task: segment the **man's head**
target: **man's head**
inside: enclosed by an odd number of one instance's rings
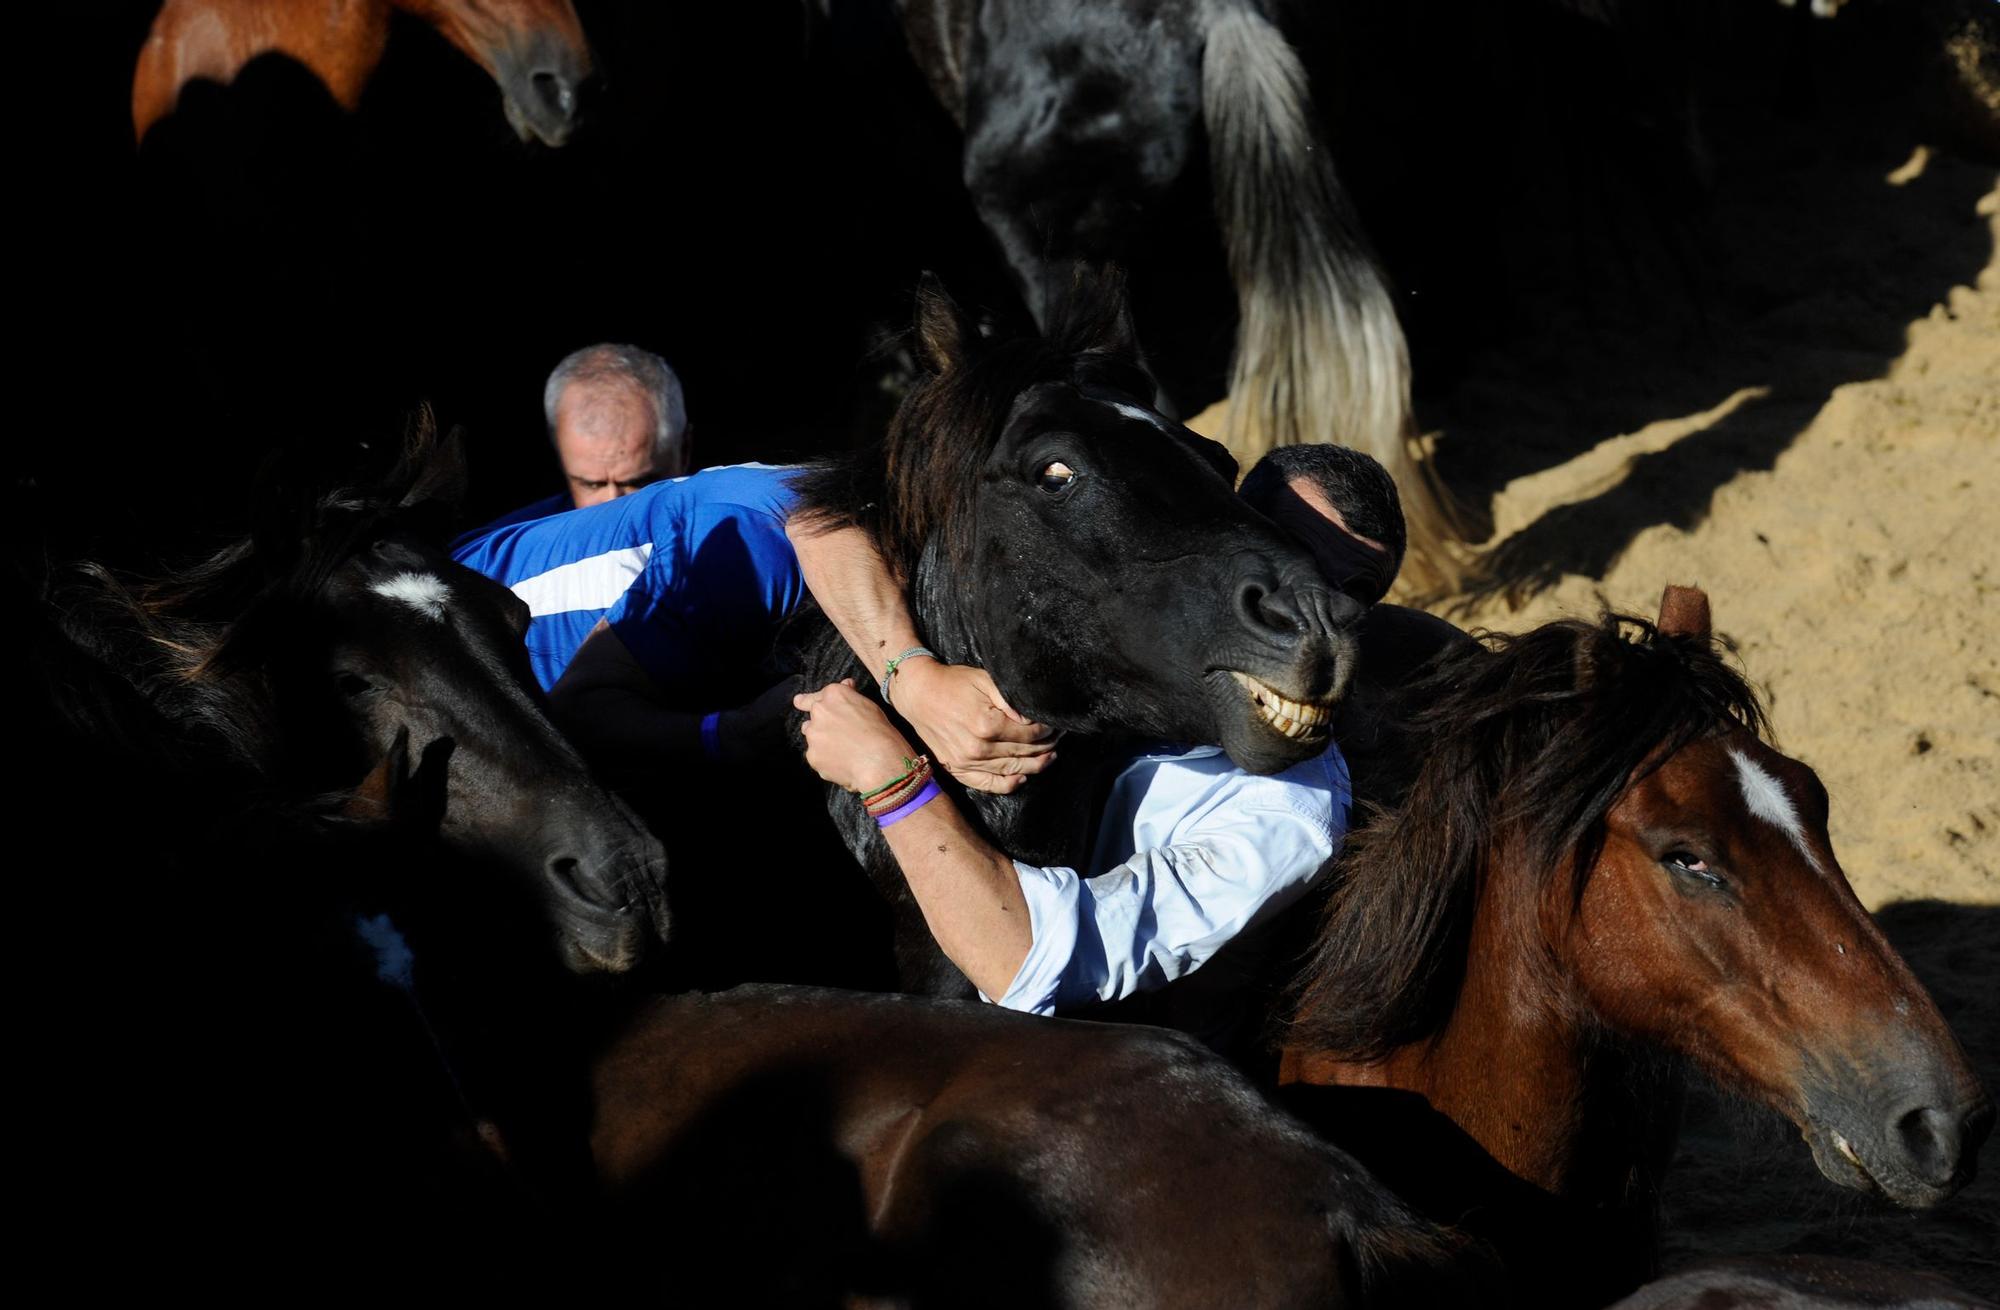
[[[630,345],[602,344],[581,349],[564,359],[549,376],[544,395],[545,416],[575,505],[580,508],[626,495],[658,479],[684,475],[688,468],[686,411],[679,380],[663,358]]]
[[[1397,575],[1406,547],[1405,526],[1397,490],[1385,467],[1368,455],[1329,443],[1278,447],[1264,456],[1243,481],[1239,491],[1245,500],[1307,546],[1329,583],[1367,605],[1382,599]]]

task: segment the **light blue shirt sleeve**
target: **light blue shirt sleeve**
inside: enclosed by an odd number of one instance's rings
[[[1351,794],[1347,766],[1336,746],[1272,777],[1247,774],[1211,747],[1180,756],[1143,756],[1115,781],[1099,831],[1092,872],[1015,863],[1034,934],[1027,958],[998,1004],[1042,1014],[1093,1000],[1112,1000],[1162,985],[1196,969],[1230,939],[1293,902],[1336,850],[1345,832]]]

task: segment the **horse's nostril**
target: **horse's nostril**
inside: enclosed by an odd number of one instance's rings
[[[537,100],[550,111],[559,117],[566,118],[573,114],[575,107],[575,91],[571,83],[559,73],[543,69],[530,75],[530,83]]]
[[[1305,627],[1294,596],[1287,588],[1272,588],[1257,580],[1248,580],[1240,585],[1237,600],[1238,612],[1250,626],[1288,637]]]
[[[574,857],[563,855],[550,858],[546,866],[549,877],[559,890],[573,898],[591,904],[599,904],[601,899],[593,894],[584,877],[582,861]]]
[[[1932,1107],[1922,1106],[1908,1111],[1897,1119],[1894,1126],[1894,1137],[1904,1150],[1909,1161],[1931,1180],[1941,1182],[1952,1177],[1957,1171],[1961,1147],[1964,1140],[1960,1123],[1954,1117]]]

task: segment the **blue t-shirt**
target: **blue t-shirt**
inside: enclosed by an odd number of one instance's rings
[[[775,634],[807,594],[795,554],[783,530],[795,497],[789,485],[798,468],[747,464],[708,469],[683,478],[662,481],[606,503],[523,521],[513,518],[470,533],[452,544],[454,559],[509,586],[529,607],[533,619],[525,639],[534,673],[545,688],[553,686],[597,622],[603,618],[676,708],[715,708],[752,696],[776,677],[771,655]]]

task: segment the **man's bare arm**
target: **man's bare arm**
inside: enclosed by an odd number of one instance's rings
[[[947,957],[989,998],[1005,995],[1033,945],[1032,924],[1013,862],[974,831],[947,796],[940,795],[882,831],[935,939]],[[897,776],[910,749],[874,703],[843,681],[796,697],[794,704],[808,715],[804,728],[808,763],[827,780],[855,792],[865,792]]]
[[[889,689],[897,710],[912,724],[937,762],[967,786],[992,792],[1009,792],[1053,761],[1053,733],[1012,710],[984,670],[918,657],[900,663]],[[854,526],[828,526],[810,518],[794,517],[786,526],[808,588],[862,664],[877,680],[885,677],[887,661],[921,644],[902,589],[866,531]]]

